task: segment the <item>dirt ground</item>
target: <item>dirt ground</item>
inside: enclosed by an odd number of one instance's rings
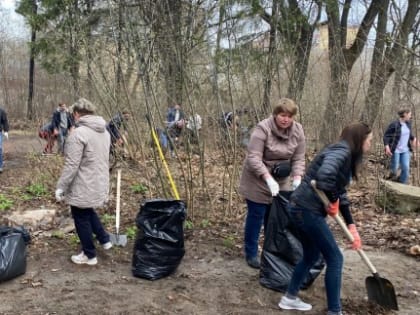
[[[32,232],[33,241],[28,247],[27,271],[25,275],[0,284],[0,314],[199,314],[278,314],[291,315],[299,312],[279,310],[277,304],[282,294],[265,288],[259,284],[259,272],[247,266],[242,256],[242,215],[234,221],[216,222],[205,227],[199,226],[186,230],[185,237],[186,254],[176,272],[168,277],[154,281],[132,277],[131,264],[134,240],[130,240],[126,248],[114,248],[107,252],[98,248],[98,265],[91,267],[74,265],[69,258],[79,250],[72,234],[55,237],[48,230],[55,230],[55,226]],[[378,247],[367,244],[364,248],[381,275],[392,282],[398,295],[400,312],[385,311],[375,305],[368,303],[364,280],[370,273],[357,254],[343,246],[345,259],[342,294],[344,315],[390,314],[419,315],[420,295],[420,267],[419,260],[387,247]],[[6,159],[4,172],[0,176],[0,193],[9,195],[17,185],[25,186],[31,179],[27,172],[49,173],[51,177],[43,177],[49,186],[49,196],[14,204],[19,210],[34,209],[41,207],[58,209],[63,217],[69,216],[67,208],[54,202],[53,197],[56,170],[60,168],[60,157],[39,157],[42,144],[35,136],[12,132],[9,141],[5,143]],[[326,303],[322,274],[309,289],[300,293],[304,299],[314,305],[314,309],[304,314],[326,314]],[[123,215],[123,224],[132,225],[142,196],[129,196],[123,203],[123,210],[130,208],[129,215]],[[141,176],[141,170],[130,170],[134,177]],[[414,241],[419,243],[418,224]],[[56,168],[50,166],[57,163]]]

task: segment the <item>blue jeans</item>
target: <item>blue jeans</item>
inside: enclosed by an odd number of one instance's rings
[[[3,135],[1,131],[0,132],[0,168],[3,168]]]
[[[106,232],[95,211],[93,208],[79,208],[75,206],[71,206],[71,212],[74,220],[76,231],[79,237],[81,243],[82,249],[86,256],[90,259],[96,257],[96,252],[95,247],[93,241],[92,234],[95,234],[98,241],[102,244],[104,244],[110,241],[109,234]]]
[[[401,173],[399,179],[400,182],[406,184],[408,183],[410,162],[411,153],[412,152],[408,151],[407,152],[401,153],[394,152],[391,158],[391,172],[396,175],[399,167],[401,168]]]
[[[68,133],[68,129],[66,128],[59,127],[58,144],[59,144],[58,148],[58,152],[60,153],[64,153],[64,147],[66,138]]]
[[[260,231],[263,224],[266,220],[265,215],[271,205],[258,203],[252,201],[247,199],[246,201],[248,210],[245,224],[244,239],[245,255],[247,259],[252,258],[257,256],[258,250],[258,243]]]
[[[299,232],[303,250],[303,259],[297,263],[287,290],[288,294],[292,296],[296,296],[302,284],[309,272],[311,268],[318,259],[321,253],[326,261],[325,286],[327,295],[328,311],[335,312],[341,311],[341,306],[340,297],[343,260],[343,256],[326,221],[324,216],[313,211],[306,209],[291,207],[291,220]]]

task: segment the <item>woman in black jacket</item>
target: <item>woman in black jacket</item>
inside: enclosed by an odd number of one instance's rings
[[[328,214],[332,216],[337,215],[339,209],[354,238],[352,249],[361,249],[361,241],[350,212],[350,204],[346,195],[346,187],[352,178],[357,179],[357,173],[362,161],[363,154],[370,149],[372,138],[372,130],[364,123],[354,123],[344,128],[338,142],[328,146],[317,155],[306,172],[301,184],[293,193],[290,199],[290,209],[291,219],[301,235],[301,239],[303,250],[303,258],[296,266],[286,293],[279,302],[279,307],[283,309],[310,310],[312,306],[300,300],[297,296],[298,292],[310,269],[322,253],[326,263],[325,284],[327,296],[328,315],[341,315],[340,297],[343,256],[325,219]],[[321,200],[311,186],[311,180],[316,180],[317,188],[324,191],[331,204],[326,208]]]
[[[383,139],[385,150],[385,154],[391,158],[391,173],[390,178],[397,178],[397,172],[400,167],[401,169],[401,173],[399,177],[399,182],[406,184],[409,182],[409,176],[410,160],[412,149],[412,145],[416,147],[417,142],[412,132],[410,121],[411,119],[411,110],[408,108],[403,108],[398,111],[399,119],[394,121],[389,124],[384,134]]]

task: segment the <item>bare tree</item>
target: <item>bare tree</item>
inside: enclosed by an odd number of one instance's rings
[[[401,60],[404,52],[407,47],[408,37],[416,21],[416,17],[419,18],[419,14],[420,0],[409,0],[407,10],[403,19],[400,24],[396,25],[394,34],[391,38],[385,29],[388,21],[387,9],[382,11],[378,19],[378,28],[376,38],[374,54],[371,67],[371,78],[365,103],[366,105],[360,118],[373,126],[378,113],[379,106],[382,102],[384,89],[391,76],[395,71],[396,67],[401,64]]]

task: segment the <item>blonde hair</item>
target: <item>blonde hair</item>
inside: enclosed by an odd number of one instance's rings
[[[286,113],[292,116],[294,116],[296,115],[298,110],[298,106],[296,104],[292,99],[286,98],[281,98],[276,105],[273,110],[273,116],[276,116],[281,113]]]

